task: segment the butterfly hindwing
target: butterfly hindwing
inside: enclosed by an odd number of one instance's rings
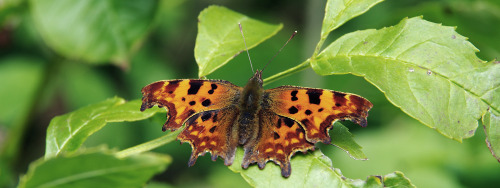
[[[224,108],[234,103],[241,92],[241,88],[229,82],[220,80],[179,79],[181,80],[168,80],[155,82],[146,86],[142,89],[143,101],[141,108],[141,112],[156,105],[167,108],[167,121],[163,127],[163,130],[175,130],[181,127],[186,120],[191,116],[199,112]]]
[[[299,151],[304,152],[310,149],[314,150],[314,144],[307,141],[305,137],[305,131],[297,122],[289,118],[278,115],[268,109],[263,109],[258,113],[259,117],[259,135],[256,140],[245,145],[245,155],[242,163],[242,167],[247,168],[249,164],[256,163],[258,164],[259,168],[263,169],[267,161],[272,160],[281,167],[281,172],[284,177],[288,177],[291,172],[291,168],[290,159],[294,153]]]
[[[199,113],[191,117],[187,120],[185,129],[176,137],[183,142],[188,142],[192,148],[192,154],[188,164],[189,166],[193,166],[198,156],[203,155],[207,152],[210,152],[214,161],[215,161],[219,155],[225,161],[225,165],[231,165],[234,159],[236,148],[238,145],[238,136],[237,132],[233,130],[233,124],[240,111],[234,106],[230,106],[230,107],[218,110],[207,111]]]
[[[321,142],[329,144],[332,141],[328,134],[328,130],[331,129],[333,122],[339,120],[350,120],[362,126],[366,126],[366,119],[369,111],[373,105],[367,100],[357,95],[329,90],[299,87],[293,86],[282,86],[272,89],[266,90],[264,96],[264,103],[268,104],[270,110],[281,116],[288,117],[300,123],[306,133],[307,140],[312,143]]]

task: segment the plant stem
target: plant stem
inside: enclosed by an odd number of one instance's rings
[[[122,158],[127,157],[131,155],[138,154],[143,152],[150,151],[156,148],[166,144],[175,140],[175,139],[182,129],[173,132],[171,132],[165,135],[150,141],[131,147],[118,152],[115,154],[118,158]]]
[[[285,77],[295,73],[303,70],[309,67],[310,59],[308,59],[296,66],[279,73],[264,79],[264,85],[266,85],[273,82],[277,80]]]
[[[316,57],[320,51],[328,35],[324,36],[321,36],[320,40],[318,42],[311,58],[316,58]]]

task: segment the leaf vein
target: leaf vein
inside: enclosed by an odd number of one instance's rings
[[[392,41],[387,46],[384,50],[384,51],[381,52],[375,55],[379,55],[382,56],[381,54],[385,53],[387,50],[391,48],[391,47],[394,43],[396,41],[400,38],[402,34],[406,29],[406,27],[404,27],[397,33],[398,34],[394,36]]]

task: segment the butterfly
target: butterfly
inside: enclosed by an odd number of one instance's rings
[[[288,177],[291,173],[290,159],[295,152],[307,152],[307,150],[314,150],[314,143],[321,142],[329,145],[331,141],[328,131],[336,120],[350,120],[364,127],[367,125],[368,112],[373,105],[367,100],[357,95],[329,90],[291,86],[283,86],[272,89],[263,90],[262,72],[258,69],[243,88],[223,80],[184,79],[160,81],[145,86],[142,90],[143,97],[142,99],[141,112],[156,105],[167,108],[167,121],[163,126],[162,130],[178,130],[183,124],[187,125],[177,138],[181,141],[189,143],[193,149],[188,165],[194,165],[198,156],[203,155],[207,152],[211,153],[214,162],[220,156],[224,161],[225,165],[231,165],[234,160],[236,148],[241,145],[244,149],[243,168],[247,168],[251,163],[257,163],[260,169],[264,168],[267,161],[271,160],[281,167],[281,176]]]
[[[329,90],[292,86],[285,86],[264,90],[263,86],[262,71],[257,70],[244,87],[240,87],[223,80],[184,79],[157,81],[142,88],[142,104],[140,110],[143,111],[156,105],[167,109],[167,120],[163,126],[162,130],[176,130],[186,125],[177,137],[178,141],[189,143],[193,149],[188,165],[193,166],[199,156],[209,152],[213,161],[220,157],[224,160],[224,164],[228,166],[233,163],[237,146],[242,146],[244,150],[242,167],[246,169],[250,164],[257,163],[259,168],[263,169],[268,161],[273,161],[280,166],[282,177],[289,177],[291,173],[290,159],[297,152],[305,152],[315,149],[315,143],[320,142],[330,145],[331,139],[328,132],[336,120],[350,120],[364,127],[367,125],[368,111],[374,106],[369,101],[357,95]],[[287,42],[296,34],[296,31]],[[240,24],[240,31],[243,32]]]

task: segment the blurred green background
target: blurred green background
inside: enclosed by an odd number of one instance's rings
[[[29,163],[44,155],[46,130],[51,118],[115,96],[131,100],[141,98],[141,87],[158,80],[185,78],[196,78],[197,68],[193,53],[197,30],[197,15],[209,5],[217,4],[269,23],[284,23],[284,28],[278,34],[250,51],[254,67],[261,69],[296,29],[298,34],[267,68],[264,78],[299,64],[310,56],[318,40],[326,1],[275,1],[261,0],[238,2],[226,0],[211,1],[149,0],[151,23],[142,23],[146,28],[144,34],[131,44],[131,49],[123,56],[91,61],[63,55],[60,51],[78,51],[70,47],[60,46],[58,50],[46,44],[48,40],[59,40],[46,36],[37,16],[43,13],[50,13],[52,7],[46,7],[40,12],[34,6],[34,1],[16,0],[0,0],[0,121],[0,187],[10,187],[16,185],[19,176],[27,171]],[[448,139],[411,118],[389,103],[382,93],[362,78],[350,75],[341,75],[320,77],[310,69],[269,84],[266,88],[288,85],[324,88],[358,94],[370,100],[374,105],[369,117],[369,127],[361,128],[350,122],[345,122],[369,158],[366,162],[352,159],[343,151],[333,146],[318,144],[322,151],[332,159],[334,167],[339,168],[346,177],[364,179],[370,175],[382,175],[401,170],[418,187],[498,187],[500,183],[500,165],[491,155],[484,141],[484,131],[479,126],[475,136],[461,143]],[[500,57],[500,0],[443,0],[439,1],[409,0],[388,0],[374,7],[366,13],[350,21],[330,34],[330,41],[352,31],[374,28],[378,29],[396,24],[403,18],[423,15],[424,19],[450,26],[457,26],[457,32],[467,37],[481,51],[477,55],[484,60],[490,60]],[[187,163],[191,152],[188,144],[180,145],[174,142],[155,150],[172,156],[174,161],[165,172],[154,177],[155,185],[169,185],[177,187],[227,187],[233,185],[247,185],[241,176],[230,171],[221,160],[212,163],[209,156],[200,157],[194,167],[188,168]],[[85,146],[90,147],[105,144],[111,148],[124,149],[164,135],[160,128],[166,119],[163,113],[145,121],[129,123],[112,123],[86,140]],[[238,56],[225,66],[207,77],[227,80],[242,87],[252,75],[247,56],[243,54]],[[61,29],[69,33],[79,32],[77,23],[72,23]],[[101,41],[87,39],[85,33],[79,33],[82,41],[98,46]],[[105,32],[107,25],[99,25],[94,32]],[[90,18],[93,10],[88,9]],[[130,24],[130,29],[137,25]],[[131,19],[126,17],[116,19]]]

